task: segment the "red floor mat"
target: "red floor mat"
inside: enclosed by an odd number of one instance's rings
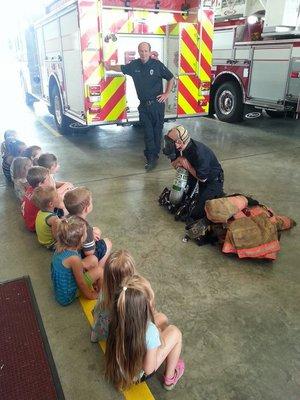
[[[8,282],[0,283],[0,400],[63,400],[64,397],[47,338],[43,325],[29,277],[25,277]]]

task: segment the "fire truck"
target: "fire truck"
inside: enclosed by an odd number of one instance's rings
[[[220,11],[216,10],[216,18],[214,35],[213,54],[212,81],[210,103],[210,114],[216,114],[221,121],[230,122],[241,121],[246,113],[264,109],[272,117],[278,117],[287,114],[291,114],[298,117],[300,112],[300,0],[279,0],[255,1],[251,0],[227,1],[218,1]],[[251,6],[258,4],[255,11],[251,16]],[[262,10],[262,2],[265,6]]]
[[[25,93],[27,104],[40,100],[46,103],[50,112],[54,115],[55,122],[59,131],[66,132],[70,127],[109,124],[129,124],[138,121],[138,101],[132,78],[118,73],[105,71],[104,62],[108,62],[112,65],[125,64],[138,57],[137,47],[142,40],[151,43],[152,56],[162,61],[172,72],[176,78],[176,84],[166,104],[165,119],[207,115],[209,103],[209,91],[211,76],[212,42],[214,15],[211,1],[159,0],[59,0],[48,5],[45,15],[27,29],[22,50],[20,77]]]

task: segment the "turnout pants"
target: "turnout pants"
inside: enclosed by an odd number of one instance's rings
[[[202,218],[206,216],[204,207],[207,200],[210,200],[218,197],[222,197],[224,195],[223,188],[223,176],[210,182],[204,183],[199,182],[199,191],[197,195],[196,195],[194,207],[190,211],[189,218],[194,221]],[[190,175],[188,181],[189,187],[193,189],[197,181],[194,177]]]
[[[160,103],[155,100],[149,100],[151,101],[141,102],[138,108],[139,112],[139,116],[140,122],[144,128],[144,139],[145,147],[144,154],[148,162],[152,162],[158,159],[161,147],[162,132],[164,121],[164,115],[165,105],[164,103]]]

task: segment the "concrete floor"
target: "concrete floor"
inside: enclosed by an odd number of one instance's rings
[[[162,156],[158,168],[150,173],[144,173],[142,156],[143,144],[142,132],[136,128],[108,127],[68,137],[55,137],[37,121],[38,115],[53,125],[51,118],[43,115],[42,107],[36,106],[36,116],[20,102],[13,72],[0,83],[2,96],[7,93],[2,105],[1,132],[9,128],[16,128],[28,145],[41,144],[44,150],[56,154],[62,166],[58,177],[89,188],[93,191],[94,209],[89,221],[101,228],[104,235],[112,239],[114,249],[127,248],[135,257],[139,272],[149,278],[156,294],[157,305],[184,333],[183,357],[186,363],[186,373],[173,392],[164,391],[157,375],[148,384],[156,399],[239,400],[299,400],[300,380],[299,310],[300,306],[299,225],[291,231],[283,234],[281,240],[282,250],[276,263],[240,261],[233,257],[225,257],[213,246],[198,247],[192,243],[185,244],[181,241],[184,225],[176,221],[157,204],[157,198],[163,187],[171,183],[174,172]],[[64,308],[56,304],[53,297],[50,276],[50,253],[40,248],[34,236],[25,230],[12,189],[7,187],[1,175],[0,196],[1,238],[0,282],[24,275],[30,275],[65,395],[67,400],[106,399],[123,399],[103,378],[103,355],[98,347],[89,342],[89,325],[78,302]],[[300,195],[300,122],[293,120],[275,120],[266,117],[237,125],[231,125],[204,118],[184,120],[193,137],[207,143],[216,153],[224,166],[226,192],[240,192],[252,194],[262,202],[271,206],[279,213],[290,215],[300,223],[299,199]],[[174,124],[165,124],[166,130]]]

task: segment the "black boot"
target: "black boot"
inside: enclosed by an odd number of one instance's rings
[[[147,160],[147,161],[145,165],[145,169],[147,173],[148,172],[154,169],[157,165],[157,159],[151,159]]]

